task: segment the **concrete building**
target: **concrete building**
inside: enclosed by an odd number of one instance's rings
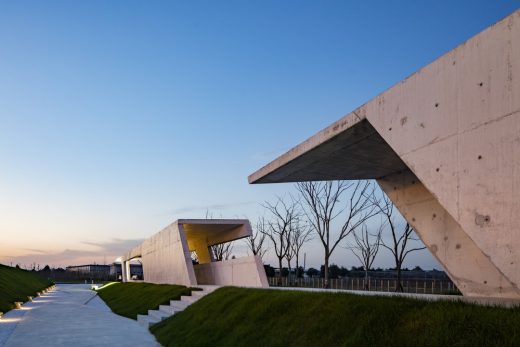
[[[67,266],[65,270],[69,277],[77,279],[97,279],[108,280],[110,277],[110,265],[90,264],[85,265]]]
[[[229,285],[253,287],[264,287],[268,286],[264,268],[261,259],[257,256],[252,256],[220,261],[215,260],[210,248],[211,246],[228,242],[250,236],[252,232],[249,220],[205,219],[182,219],[173,223],[124,255],[122,259],[123,268],[122,275],[124,282],[130,281],[130,261],[137,258],[141,259],[143,270],[144,282],[159,283],[180,284],[188,286],[203,285]],[[198,264],[194,264],[191,257],[192,252],[196,253]]]
[[[281,156],[250,176],[249,183],[292,182],[318,180],[375,179],[442,265],[465,296],[520,298],[520,9],[439,58]]]

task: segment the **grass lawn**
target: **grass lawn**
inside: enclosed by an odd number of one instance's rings
[[[458,302],[429,302],[406,298],[363,296],[345,294],[253,289],[226,287],[206,296],[179,313],[151,327],[151,331],[163,346],[381,346],[520,346],[520,308],[510,309],[471,305]]]
[[[35,296],[36,292],[48,287],[53,283],[33,272],[3,265],[0,264],[0,312],[6,312],[14,308],[14,302],[16,301],[27,302],[27,296]]]
[[[163,304],[169,304],[169,300],[179,300],[181,295],[191,295],[191,289],[187,287],[179,285],[158,284],[144,283],[124,283],[112,282],[98,289],[98,294],[111,309],[115,313],[133,319],[137,319],[137,314],[147,314],[149,309],[156,309]]]

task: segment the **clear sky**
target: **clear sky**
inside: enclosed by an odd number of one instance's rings
[[[0,262],[9,263],[62,265],[109,261],[141,239],[146,238],[178,218],[201,218],[209,209],[215,217],[247,217],[253,220],[263,211],[259,203],[293,189],[291,185],[248,185],[247,176],[285,151],[518,8],[520,1],[184,1],[0,1]],[[426,251],[411,258],[407,266],[439,267]],[[306,247],[308,265],[321,265],[321,250],[316,242]],[[347,250],[339,249],[332,261],[349,267],[357,264]],[[387,255],[382,254],[376,265],[391,266]]]

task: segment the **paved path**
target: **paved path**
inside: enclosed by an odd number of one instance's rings
[[[9,311],[0,321],[0,347],[50,346],[54,347],[111,346],[137,347],[160,346],[146,328],[141,327],[136,321],[114,314],[98,296],[91,290],[89,285],[76,284],[70,285],[57,285],[57,290],[24,304],[23,309]]]

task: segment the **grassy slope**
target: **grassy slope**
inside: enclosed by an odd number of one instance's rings
[[[510,309],[484,307],[454,302],[430,302],[401,298],[359,296],[344,294],[248,289],[228,287],[220,289],[196,302],[184,311],[151,327],[151,331],[164,346],[323,346],[480,346],[485,345],[520,346],[520,308]]]
[[[148,309],[157,309],[162,304],[167,304],[171,300],[179,299],[181,295],[191,295],[191,289],[184,286],[176,285],[141,283],[112,283],[100,288],[97,293],[115,313],[132,319],[136,319],[138,314],[147,314]]]
[[[35,296],[36,292],[49,286],[52,284],[51,282],[33,272],[2,265],[0,264],[0,312],[6,312],[14,307],[13,302],[18,301],[27,302],[27,296]]]

